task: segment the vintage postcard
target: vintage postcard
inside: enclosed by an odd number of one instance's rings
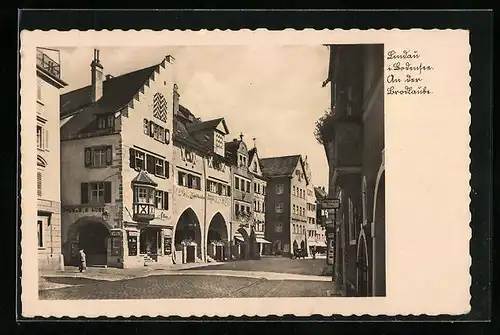
[[[362,315],[460,315],[470,311],[470,294],[469,129],[470,121],[469,32],[462,30],[307,30],[259,31],[22,31],[20,51],[21,131],[21,300],[23,317],[173,316]]]

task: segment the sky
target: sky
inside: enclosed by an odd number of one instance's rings
[[[307,157],[312,173],[312,181],[315,186],[328,186],[328,167],[324,149],[314,138],[315,121],[322,115],[330,103],[329,88],[323,88],[322,83],[327,77],[329,57],[328,49],[323,46],[253,46],[170,46],[154,48],[100,48],[100,62],[104,68],[104,74],[120,75],[159,63],[167,55],[172,55],[175,59],[174,79],[179,88],[180,103],[186,107],[203,120],[224,117],[230,132],[228,142],[242,133],[249,148],[253,147],[252,139],[256,137],[256,144],[260,158],[300,154]],[[63,48],[60,55],[62,78],[68,85],[61,94],[90,84],[90,66],[93,56],[93,48]]]

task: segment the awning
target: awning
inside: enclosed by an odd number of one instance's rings
[[[236,235],[234,236],[235,240],[237,240],[241,242],[244,242],[244,238],[240,235]]]
[[[270,244],[273,243],[263,238],[257,237],[256,238],[256,242],[259,243],[268,244]]]

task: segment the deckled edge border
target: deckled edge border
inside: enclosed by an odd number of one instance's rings
[[[368,314],[314,314],[310,315],[274,314],[224,314],[207,313],[202,315],[164,315],[158,314],[154,316],[148,315],[141,315],[123,314],[119,316],[107,316],[103,315],[95,316],[52,316],[48,317],[40,316],[21,316],[28,320],[43,320],[50,321],[57,320],[66,321],[78,319],[99,320],[116,319],[120,320],[131,319],[135,321],[154,319],[159,320],[165,319],[190,318],[201,319],[207,317],[218,319],[223,318],[251,318],[284,317],[292,316],[296,318],[325,317],[337,319],[357,318],[367,316],[372,317],[388,317],[392,318],[425,316],[429,317],[444,316],[457,316],[449,314]],[[22,58],[21,53],[23,48],[22,39],[23,32],[48,32],[53,33],[94,32],[129,32],[133,33],[152,32],[160,33],[166,30],[140,29],[122,29],[80,30],[76,29],[64,30],[50,29],[46,30],[40,29],[29,30],[25,29],[19,32],[19,63],[18,67],[19,73],[19,105],[19,123],[18,127],[19,133],[19,156],[18,195],[20,204],[18,213],[19,219],[17,229],[20,256],[16,259],[19,273],[18,277],[18,296],[19,302],[18,307],[20,315],[22,315],[23,294],[21,277],[23,260],[22,243],[22,228],[23,204],[21,195],[23,172],[21,161],[23,145],[21,135],[22,123],[22,100],[23,92],[22,79],[24,70],[22,66]],[[343,29],[339,28],[331,29],[315,29],[311,28],[297,29],[289,28],[276,30],[263,28],[250,29],[179,29],[167,30],[173,32],[229,32],[233,33],[242,32],[272,32],[295,31],[324,31],[333,32],[337,31],[346,32],[379,31],[450,31],[460,30],[464,31],[467,29],[425,29],[421,28],[401,29],[397,28],[389,29]],[[469,30],[468,44],[469,52],[468,72],[469,76],[469,112],[468,116],[469,122],[469,238],[469,309],[467,313],[471,312],[471,302],[473,298],[471,293],[472,283],[472,271],[473,260],[470,254],[470,247],[473,241],[472,215],[471,211],[473,190],[471,183],[471,99],[472,92],[471,81],[471,55],[470,34]]]

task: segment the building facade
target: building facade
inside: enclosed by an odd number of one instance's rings
[[[335,247],[335,274],[338,283],[343,289],[346,295],[369,296],[385,296],[385,217],[384,138],[383,45],[330,45],[330,65],[328,79],[331,83],[332,105],[332,112],[323,131],[325,148],[330,168],[329,197],[340,199],[340,207],[336,212]]]
[[[306,242],[306,251],[308,256],[311,256],[313,252],[317,248],[316,238],[317,224],[316,199],[314,188],[314,186],[311,181],[312,179],[312,172],[308,163],[306,154],[304,158],[304,163],[307,179],[310,181],[307,186],[306,191],[306,210],[307,222],[306,229],[307,233]]]
[[[37,124],[36,128],[37,140],[37,229],[38,259],[39,269],[57,269],[61,265],[61,202],[60,189],[52,185],[59,185],[60,179],[60,164],[59,105],[60,89],[67,85],[61,78],[60,55],[58,51],[44,48],[37,48],[37,60],[36,64],[37,82],[37,93],[36,110]]]
[[[256,148],[249,150],[241,134],[239,138],[226,143],[226,157],[231,165],[232,195],[231,236],[231,259],[259,259],[263,250],[263,245],[269,243],[265,238],[265,218],[264,207],[266,187],[267,183],[261,172],[261,167]]]
[[[272,243],[272,253],[286,256],[290,256],[296,249],[306,249],[307,231],[307,187],[309,183],[307,178],[303,159],[300,154],[291,156],[273,157],[261,159],[262,171],[263,175],[267,178],[267,190],[265,211],[266,217],[266,239]]]
[[[99,51],[95,49],[91,67],[91,85],[61,95],[61,183],[63,211],[62,243],[64,255],[68,264],[76,264],[79,249],[84,249],[89,266],[137,267],[153,263],[171,264],[176,263],[226,261],[234,254],[246,257],[260,254],[264,232],[261,202],[265,191],[265,180],[258,170],[250,172],[247,165],[255,162],[260,170],[256,149],[250,156],[244,142],[238,148],[238,155],[232,156],[231,145],[227,146],[226,139],[229,131],[224,118],[203,121],[180,103],[180,94],[173,80],[175,62],[172,56],[167,56],[158,64],[119,76],[104,75],[104,67],[99,60]],[[242,245],[232,243],[242,237]],[[254,204],[253,186],[257,190]],[[247,224],[241,225],[242,218]]]

